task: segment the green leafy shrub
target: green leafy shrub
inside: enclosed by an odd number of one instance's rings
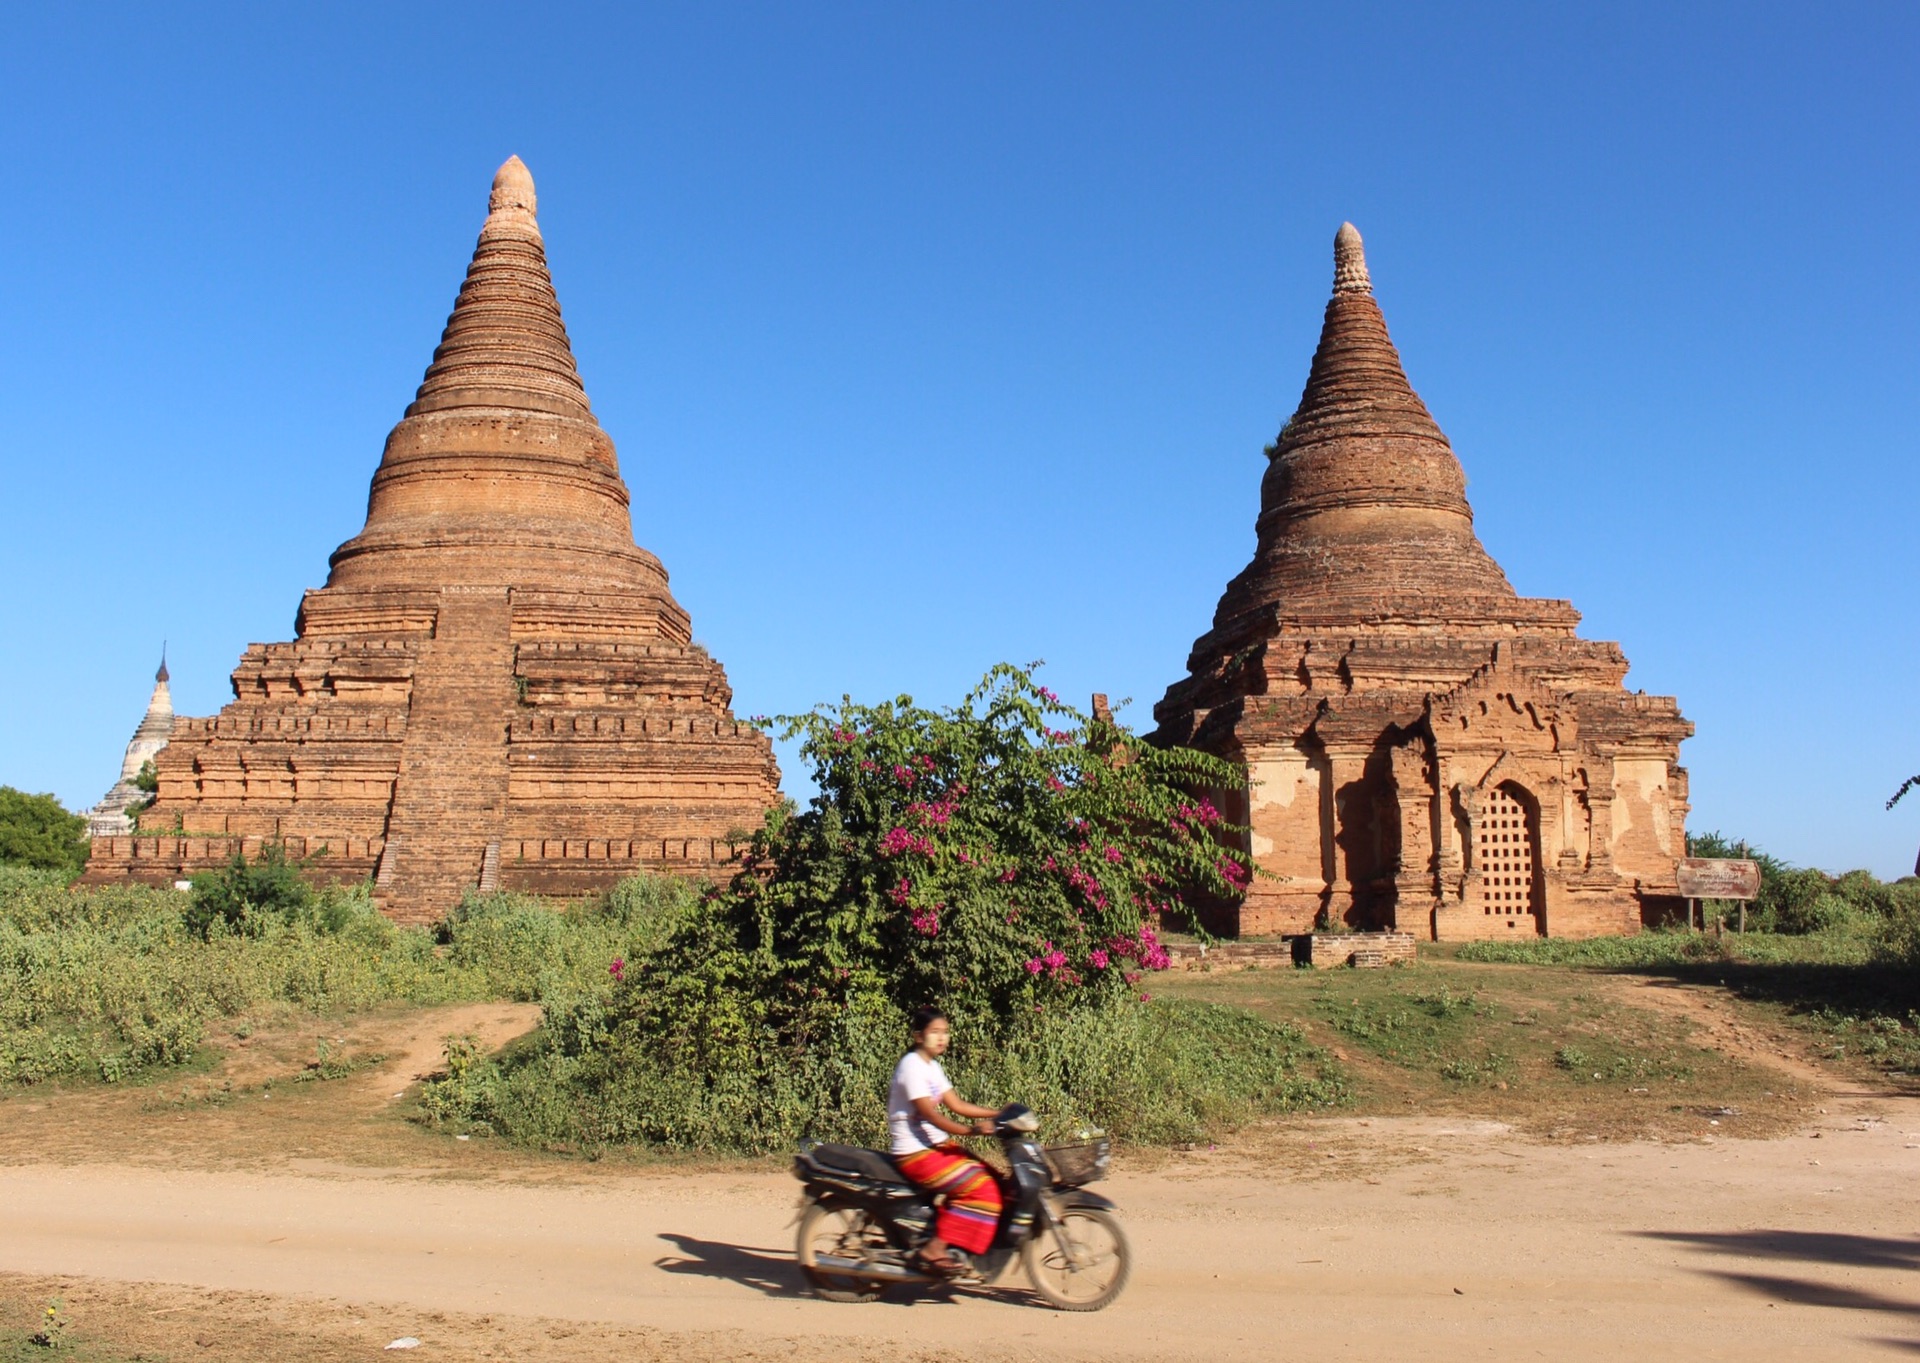
[[[303,864],[287,859],[283,846],[268,843],[253,860],[237,849],[226,867],[194,876],[186,918],[189,929],[203,939],[219,933],[245,933],[255,936],[276,920],[285,921],[301,917],[314,903],[314,893],[302,875]]]
[[[537,897],[508,892],[468,893],[441,927],[451,963],[482,976],[493,996],[528,1001],[563,999],[608,992],[621,975],[661,950],[695,913],[706,885],[676,877],[646,874],[623,879],[601,897],[559,905]]]
[[[378,912],[367,884],[288,889],[287,863],[266,858],[206,876],[194,895],[134,885],[67,889],[68,873],[0,866],[0,1084],[90,1074],[112,1081],[190,1058],[209,1020],[278,1006],[322,1013],[352,1011],[391,1001],[430,1003],[489,998],[570,999],[614,987],[607,965],[635,938],[648,941],[666,907],[692,900],[691,888],[627,883],[613,892],[627,907],[612,911],[594,903],[558,911],[536,900],[484,898],[446,931],[452,942],[441,954],[430,931],[396,926]]]
[[[449,1046],[446,1078],[428,1086],[424,1107],[430,1123],[460,1130],[504,1133],[532,1143],[564,1148],[633,1143],[682,1150],[752,1153],[781,1149],[802,1137],[870,1144],[884,1137],[884,1099],[892,1070],[907,1043],[901,1018],[849,1018],[833,1037],[779,1070],[740,1064],[665,1063],[653,1047],[636,1048],[598,1030],[607,1017],[583,1002],[544,1042],[499,1060],[484,1060]],[[1067,1010],[1036,1020],[997,1045],[961,1032],[948,1062],[956,1084],[979,1102],[1024,1101],[1037,1110],[1047,1130],[1062,1131],[1095,1121],[1120,1139],[1146,1143],[1189,1141],[1264,1114],[1329,1106],[1344,1101],[1347,1091],[1296,1026],[1267,1022],[1243,1010],[1183,1001],[1155,1001],[1116,1008]]]
[[[953,1013],[958,1036],[954,1075],[976,1095],[1022,1099],[1056,1120],[1091,1118],[1135,1139],[1165,1139],[1255,1112],[1333,1099],[1337,1091],[1299,1073],[1308,1052],[1298,1033],[1245,1016],[1148,1002],[1140,983],[1168,960],[1155,932],[1161,914],[1182,913],[1188,895],[1232,896],[1249,875],[1238,836],[1202,792],[1240,784],[1231,766],[1190,750],[1153,750],[1116,725],[1073,712],[1020,668],[999,666],[955,709],[931,711],[905,698],[872,707],[850,702],[779,721],[813,767],[819,794],[805,812],[777,811],[753,840],[747,866],[729,888],[671,908],[673,935],[651,956],[621,963],[613,992],[550,1005],[540,1041],[500,1063],[453,1072],[429,1101],[433,1118],[547,1143],[638,1142],[680,1148],[766,1151],[804,1134],[867,1141],[880,1137],[887,1080],[907,1042],[904,1019],[913,1006],[936,1001]]]

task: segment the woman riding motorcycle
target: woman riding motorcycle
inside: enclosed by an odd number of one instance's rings
[[[896,1067],[889,1093],[890,1152],[901,1174],[928,1193],[942,1198],[934,1235],[916,1256],[924,1267],[938,1276],[951,1277],[966,1271],[947,1251],[948,1244],[972,1254],[983,1254],[992,1244],[1004,1203],[997,1179],[985,1165],[968,1155],[951,1136],[992,1133],[994,1110],[961,1100],[948,1081],[940,1061],[950,1045],[951,1029],[946,1015],[935,1007],[921,1007],[911,1017],[912,1046]],[[941,1108],[972,1121],[963,1123],[941,1112]]]

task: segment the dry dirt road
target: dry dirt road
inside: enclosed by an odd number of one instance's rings
[[[830,1305],[803,1294],[788,1253],[794,1184],[774,1171],[667,1173],[589,1166],[553,1182],[340,1167],[271,1172],[20,1163],[0,1166],[0,1267],[34,1289],[119,1283],[186,1285],[116,1299],[126,1314],[266,1312],[286,1339],[313,1339],[313,1356],[372,1357],[393,1336],[418,1336],[421,1358],[753,1358],[1340,1359],[1776,1359],[1908,1357],[1920,1352],[1919,1101],[1833,1092],[1814,1125],[1783,1139],[1569,1146],[1525,1142],[1493,1124],[1412,1119],[1323,1119],[1272,1132],[1264,1154],[1228,1149],[1112,1180],[1137,1252],[1134,1283],[1117,1305],[1093,1317],[1056,1314],[1013,1292],[910,1296],[873,1305]]]

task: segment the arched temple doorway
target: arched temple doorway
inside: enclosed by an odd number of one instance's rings
[[[1513,782],[1505,782],[1482,795],[1475,833],[1476,896],[1484,915],[1517,931],[1540,932],[1543,904],[1539,848],[1539,819],[1536,804],[1524,790]]]

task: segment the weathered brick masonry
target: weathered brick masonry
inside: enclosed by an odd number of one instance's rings
[[[236,700],[211,719],[178,719],[156,763],[160,789],[143,827],[180,827],[189,837],[96,837],[88,879],[164,882],[277,839],[298,855],[321,851],[317,873],[345,879],[373,875],[382,907],[398,920],[427,921],[443,915],[469,886],[579,894],[643,867],[715,875],[733,855],[728,834],[757,825],[779,789],[769,740],[733,718],[725,670],[696,643],[659,560],[636,544],[614,447],[589,409],[548,272],[531,176],[516,157],[500,169],[466,280],[416,398],[391,434],[372,482],[365,528],[333,553],[327,586],[304,596],[291,642],[249,646],[232,678]]]
[[[1677,748],[1692,731],[1673,699],[1626,692],[1627,662],[1616,644],[1579,639],[1570,602],[1521,598],[1475,536],[1460,461],[1407,380],[1373,294],[1359,234],[1347,223],[1336,236],[1334,289],[1301,403],[1269,451],[1252,564],[1229,584],[1181,679],[1156,706],[1157,741],[1197,746],[1241,763],[1254,785],[1228,805],[1251,830],[1250,852],[1264,871],[1241,902],[1216,906],[1218,929],[1250,935],[1304,932],[1319,921],[1411,930],[1436,939],[1625,933],[1676,907],[1675,858],[1683,854],[1688,781]]]

